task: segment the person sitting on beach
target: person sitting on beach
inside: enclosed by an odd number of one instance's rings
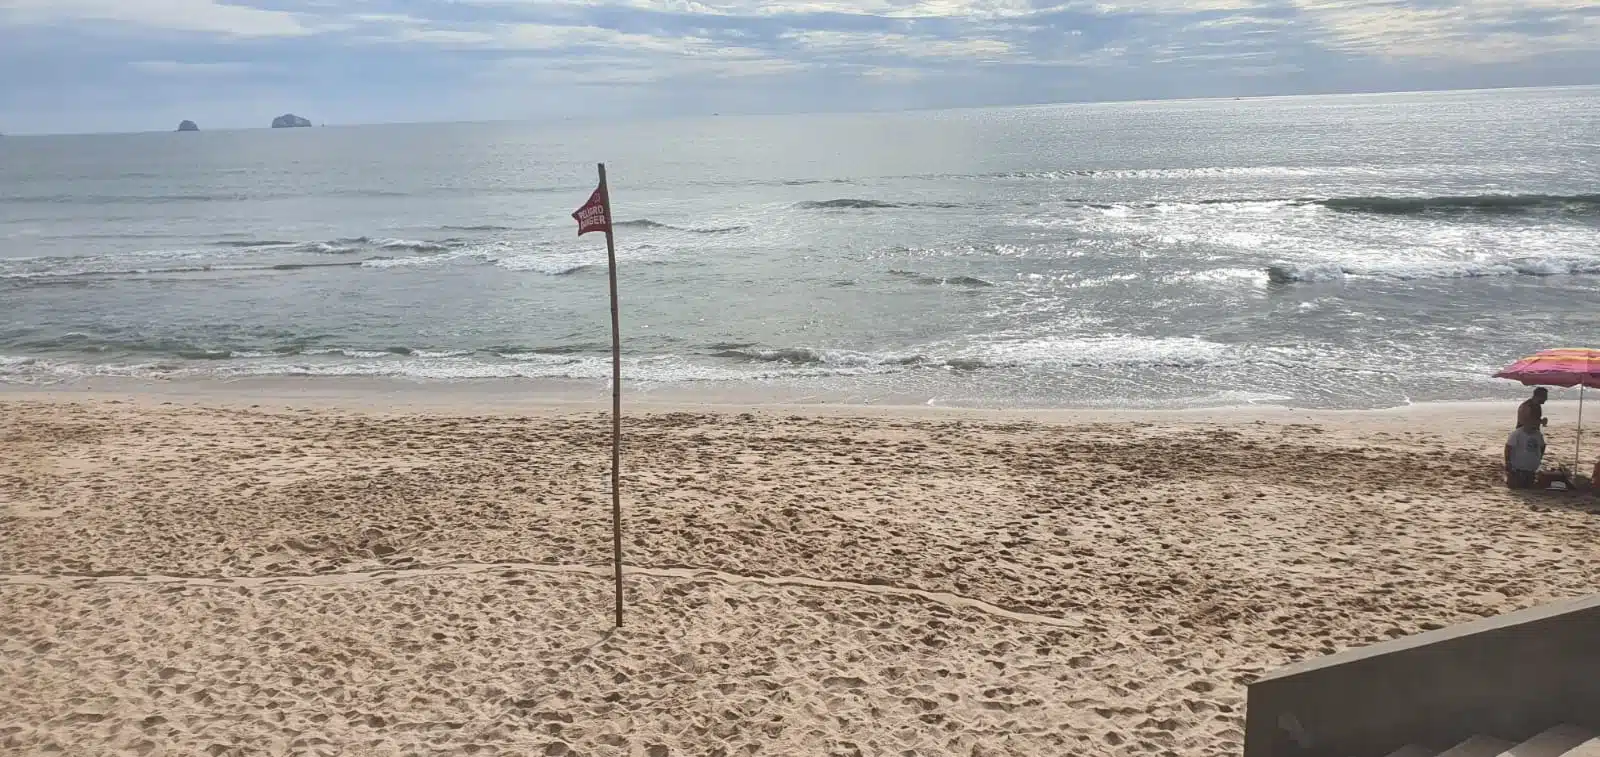
[[[1545,450],[1545,441],[1540,428],[1540,420],[1534,419],[1520,426],[1512,432],[1506,443],[1504,455],[1508,489],[1529,489],[1534,487]]]
[[[1517,420],[1517,428],[1526,427],[1530,422],[1538,426],[1548,425],[1542,413],[1542,406],[1548,399],[1548,389],[1544,387],[1539,387],[1534,390],[1533,396],[1519,405]]]

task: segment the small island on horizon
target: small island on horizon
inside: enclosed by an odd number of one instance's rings
[[[271,127],[275,129],[284,128],[307,128],[313,125],[310,120],[295,115],[291,113],[279,117],[273,120]]]
[[[198,126],[194,121],[188,120],[184,120],[179,125],[177,129],[178,132],[196,132],[200,131]]]

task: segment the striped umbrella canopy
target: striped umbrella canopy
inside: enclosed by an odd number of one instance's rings
[[[1522,359],[1498,373],[1496,377],[1518,381],[1526,385],[1543,385],[1569,388],[1577,385],[1600,389],[1600,349],[1580,348],[1564,348],[1543,351]]]
[[[1583,417],[1583,391],[1585,387],[1600,389],[1600,349],[1580,348],[1563,348],[1543,351],[1522,359],[1495,375],[1500,378],[1518,381],[1525,385],[1542,385],[1568,388],[1576,386],[1580,388],[1574,468],[1581,470],[1582,421]]]

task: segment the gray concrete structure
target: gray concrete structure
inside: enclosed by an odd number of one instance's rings
[[[1382,757],[1409,743],[1442,750],[1478,734],[1519,743],[1561,722],[1600,732],[1600,598],[1599,594],[1584,599],[1547,605],[1299,663],[1269,674],[1249,686],[1245,757]]]

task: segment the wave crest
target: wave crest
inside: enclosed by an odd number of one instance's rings
[[[738,225],[722,227],[689,227],[677,226],[648,219],[637,219],[617,222],[614,226],[623,227],[667,230],[687,233],[708,234],[718,234],[739,232],[748,230],[748,226]]]
[[[987,361],[974,357],[937,358],[918,353],[885,353],[877,354],[852,351],[805,348],[789,348],[759,349],[747,346],[713,351],[710,356],[750,363],[774,363],[804,366],[823,366],[842,369],[891,369],[924,366],[939,366],[961,370],[975,370],[991,366]]]
[[[1552,256],[1548,257],[1526,257],[1490,262],[1455,261],[1433,261],[1362,265],[1335,263],[1298,264],[1278,263],[1268,266],[1265,271],[1271,283],[1282,285],[1341,281],[1348,277],[1381,278],[1400,280],[1477,278],[1508,276],[1525,276],[1600,275],[1600,257]]]
[[[862,199],[843,198],[819,201],[805,201],[797,203],[796,207],[803,209],[886,209],[903,207],[899,204],[874,200]]]
[[[267,240],[225,240],[212,243],[214,246],[247,249],[273,247],[294,246],[295,242],[289,241]]]
[[[820,201],[804,201],[797,203],[794,207],[808,210],[920,208],[949,209],[963,207],[962,203],[932,201],[892,202],[868,199],[848,198],[840,198]]]
[[[1578,214],[1600,213],[1600,194],[1560,195],[1527,194],[1523,195],[1489,195],[1410,197],[1386,197],[1380,196],[1324,199],[1317,204],[1338,211],[1391,215],[1416,215],[1441,213],[1473,213],[1496,214],[1524,213],[1534,211],[1555,211]]]
[[[196,273],[240,273],[278,271],[292,271],[319,268],[353,267],[363,265],[366,261],[345,262],[306,262],[259,265],[207,265],[101,269],[57,269],[4,273],[0,273],[0,280],[40,281],[83,280],[172,275]]]
[[[940,277],[922,274],[914,271],[891,269],[888,274],[907,279],[921,285],[934,286],[947,286],[969,288],[986,288],[995,287],[994,283],[983,279],[971,276]]]
[[[1178,199],[1131,202],[1109,202],[1081,199],[1061,199],[1053,201],[1070,207],[1074,206],[1119,214],[1137,210],[1164,210],[1200,207],[1276,208],[1280,209],[1319,208],[1343,213],[1396,216],[1441,215],[1502,215],[1548,213],[1585,216],[1600,214],[1600,194],[1558,195],[1529,194],[1519,195],[1492,194],[1486,195],[1396,197],[1375,196],[1319,198],[1313,197],[1246,198],[1228,197]]]

